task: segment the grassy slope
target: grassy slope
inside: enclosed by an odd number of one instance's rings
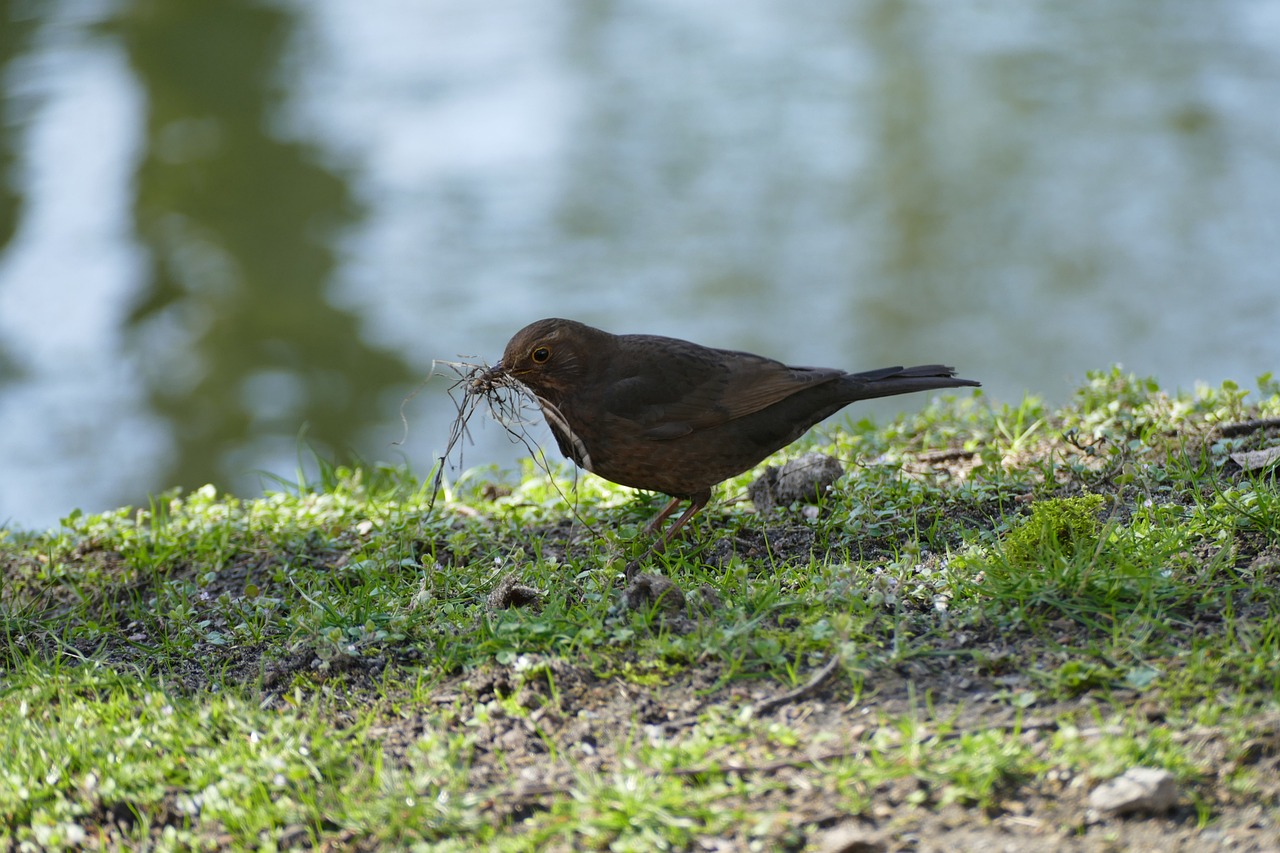
[[[813,513],[794,508],[763,517],[745,511],[746,476],[728,484],[682,545],[651,565],[690,592],[691,632],[673,632],[658,614],[620,609],[614,577],[640,549],[631,539],[658,502],[593,479],[528,472],[510,495],[473,471],[430,508],[424,488],[404,471],[326,471],[323,483],[247,502],[203,491],[157,499],[149,509],[70,517],[48,534],[0,533],[0,842],[47,847],[130,845],[148,838],[171,848],[419,845],[426,849],[697,849],[698,839],[720,838],[727,849],[817,849],[827,828],[853,821],[888,845],[961,849],[989,845],[991,831],[1069,846],[1132,842],[1134,821],[1085,822],[1083,798],[1094,784],[1136,764],[1168,768],[1184,787],[1178,811],[1143,825],[1144,837],[1235,837],[1237,850],[1280,842],[1280,494],[1273,471],[1243,472],[1228,454],[1277,444],[1277,424],[1223,430],[1222,425],[1280,416],[1280,388],[1265,377],[1252,395],[1231,386],[1169,397],[1150,383],[1115,371],[1094,375],[1064,411],[955,398],[879,430],[864,422],[812,436],[788,453],[821,448],[851,469]],[[508,576],[537,591],[537,606],[491,609],[489,593]],[[798,686],[835,657],[834,677],[772,707],[760,703]]]

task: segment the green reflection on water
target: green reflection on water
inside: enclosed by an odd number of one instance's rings
[[[356,317],[326,302],[326,290],[336,267],[335,239],[364,216],[345,177],[320,163],[315,150],[270,132],[281,101],[280,59],[297,20],[287,9],[238,0],[206,2],[134,0],[107,29],[121,38],[147,102],[145,147],[137,173],[134,211],[137,233],[150,253],[149,276],[128,321],[154,410],[171,424],[176,453],[161,482],[190,488],[210,481],[227,486],[265,460],[260,450],[286,450],[305,423],[308,441],[328,457],[341,456],[368,425],[385,420],[386,389],[410,382],[411,372],[402,360],[363,341]]]
[[[21,121],[25,105],[10,97],[0,98],[0,254],[9,246],[16,232],[23,204],[16,182]],[[27,50],[38,19],[29,14],[23,14],[20,7],[27,5],[16,0],[0,0],[0,80],[8,78],[12,67]],[[10,354],[0,344],[0,384],[17,376],[19,371]]]

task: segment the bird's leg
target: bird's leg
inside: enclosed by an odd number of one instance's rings
[[[674,535],[683,526],[698,512],[706,506],[711,496],[710,488],[690,498],[690,503],[684,512],[666,532],[663,537],[664,542],[669,541]]]
[[[636,577],[645,558],[653,554],[661,554],[665,549],[666,545],[677,531],[695,514],[709,503],[711,495],[710,488],[690,497],[690,504],[687,508],[664,534],[655,538],[650,546],[641,557],[629,563],[623,575],[629,583]],[[664,522],[681,502],[684,498],[674,498],[645,526],[644,535],[653,537]]]
[[[672,498],[664,508],[647,523],[644,529],[644,535],[649,536],[654,535],[660,528],[662,524],[671,514],[681,502],[683,498]]]
[[[660,553],[664,550],[666,545],[687,522],[709,502],[711,495],[710,488],[690,497],[690,504],[679,517],[654,544],[651,550],[656,553]],[[646,529],[650,533],[656,532],[657,527],[674,509],[678,504],[680,499],[673,499],[671,503],[654,519]]]

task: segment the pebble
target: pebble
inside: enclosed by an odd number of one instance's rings
[[[1159,813],[1167,811],[1175,805],[1179,796],[1178,784],[1172,774],[1162,769],[1142,767],[1133,767],[1120,776],[1101,784],[1090,793],[1088,801],[1092,820],[1134,813]]]

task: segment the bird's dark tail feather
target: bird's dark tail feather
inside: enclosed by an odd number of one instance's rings
[[[962,387],[979,387],[981,382],[956,377],[954,368],[944,365],[935,364],[905,368],[900,366],[846,375],[845,380],[858,386],[857,399],[869,399],[913,392]]]

